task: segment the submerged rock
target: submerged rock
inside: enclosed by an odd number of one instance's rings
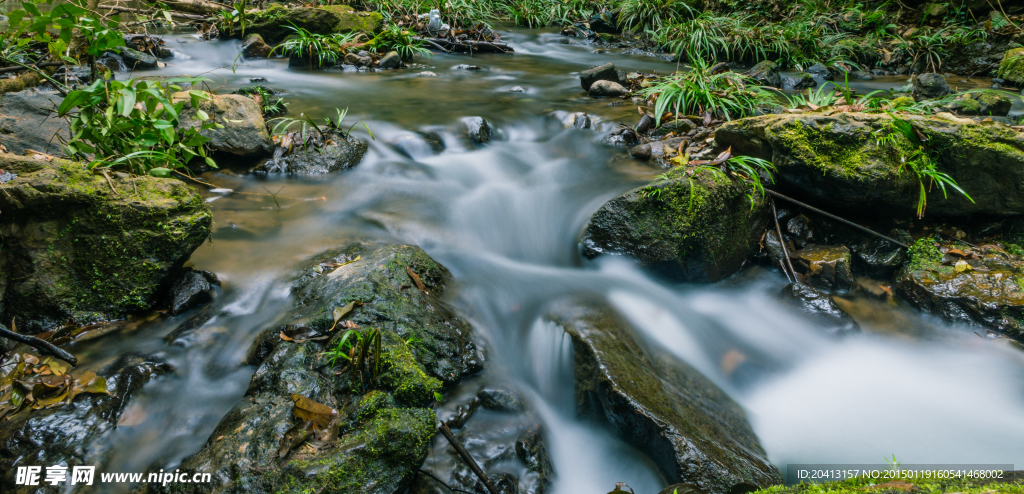
[[[593,216],[582,237],[583,253],[589,259],[601,254],[628,255],[638,260],[640,264],[670,278],[685,281],[717,281],[737,271],[755,250],[769,219],[766,199],[757,194],[752,195],[754,202],[752,207],[746,186],[738,181],[718,181],[707,170],[691,178],[673,170],[670,180],[656,182],[633,190],[606,203]]]
[[[71,321],[78,323],[119,318],[131,313],[150,309],[159,301],[163,290],[190,255],[209,235],[212,222],[211,210],[195,190],[178,180],[113,173],[109,179],[86,170],[84,164],[57,159],[48,161],[0,153],[0,168],[18,176],[4,184],[5,193],[0,193],[0,235],[4,240],[0,259],[0,319],[7,321],[15,317],[20,331],[34,334]]]
[[[798,308],[803,312],[809,315],[819,323],[819,327],[823,328],[826,332],[836,335],[841,335],[859,331],[859,326],[851,316],[840,308],[836,302],[828,295],[814,287],[800,282],[794,282],[784,288],[781,293],[785,302]]]
[[[256,159],[269,156],[273,153],[274,147],[259,105],[251,98],[234,94],[210,95],[212,99],[200,101],[200,107],[213,120],[224,128],[203,131],[203,135],[211,139],[207,144],[210,149],[230,160],[239,158]],[[200,121],[195,118],[196,110],[191,105],[191,99],[187,91],[173,94],[172,102],[185,101],[181,121],[183,126],[199,127]]]
[[[1007,50],[999,66],[998,73],[999,77],[1013,84],[1024,85],[1024,46]]]
[[[803,274],[810,285],[825,290],[845,290],[851,288],[853,284],[851,269],[852,258],[850,250],[844,246],[833,246],[811,245],[792,253],[792,258],[795,269]]]
[[[30,89],[4,94],[0,101],[0,143],[11,153],[22,155],[29,150],[56,156],[65,156],[62,143],[70,139],[70,129],[67,120],[56,116],[56,110],[64,98],[55,91],[40,91]]]
[[[1024,259],[992,245],[971,248],[959,246],[966,255],[942,253],[950,247],[931,237],[925,237],[915,242],[909,252],[908,262],[898,275],[896,289],[897,294],[914,306],[950,321],[980,325],[1000,331],[1020,341],[1024,340]]]
[[[170,365],[152,357],[136,354],[126,354],[96,373],[107,378],[107,388],[113,395],[86,393],[76,395],[71,404],[19,413],[0,422],[0,480],[5,486],[4,492],[23,494],[49,492],[69,492],[45,483],[38,486],[16,486],[15,479],[17,467],[31,465],[47,467],[53,465],[66,465],[69,479],[74,466],[97,466],[103,464],[105,455],[113,451],[116,446],[110,439],[108,433],[116,428],[133,395],[153,378],[173,371]],[[99,485],[99,475],[97,471],[94,483]],[[6,486],[15,486],[9,492]]]
[[[581,86],[585,91],[589,91],[594,83],[600,81],[609,81],[618,84],[622,83],[619,79],[618,74],[613,64],[609,63],[603,65],[592,67],[580,73]]]
[[[1005,94],[993,91],[987,91],[983,92],[969,93],[960,96],[947,106],[952,113],[968,116],[1007,116],[1012,109],[1013,99]]]
[[[777,468],[769,462],[741,407],[710,381],[690,366],[667,355],[647,349],[634,336],[631,328],[612,310],[600,302],[573,301],[558,303],[548,316],[571,336],[574,348],[577,410],[582,415],[608,423],[616,434],[649,456],[672,483],[684,482],[697,486],[708,494],[722,494],[751,491],[782,482]]]
[[[164,489],[148,484],[150,491],[220,493],[395,493],[410,485],[436,432],[435,416],[430,407],[441,388],[481,369],[480,356],[470,337],[470,326],[440,299],[452,276],[416,246],[355,242],[317,256],[300,273],[292,288],[296,304],[281,324],[264,332],[250,351],[250,364],[258,365],[244,399],[223,418],[202,450],[182,462],[180,469],[213,473],[213,483],[200,486],[181,484]],[[375,382],[366,372],[361,380],[346,364],[333,365],[321,353],[338,345],[344,331],[333,330],[335,309],[359,301],[342,319],[359,327],[381,329],[380,376]],[[323,431],[302,432],[305,421],[293,415],[296,394],[335,410]],[[298,338],[322,334],[331,337],[326,343]],[[417,274],[427,293],[417,288],[409,272]],[[283,341],[281,333],[293,334],[295,341]]]
[[[629,91],[620,84],[616,82],[604,80],[600,80],[592,84],[588,92],[589,97],[619,97],[624,95]]]
[[[155,56],[126,47],[119,48],[120,56],[129,71],[135,70],[154,69],[158,67],[158,61]]]
[[[299,144],[295,144],[293,149],[289,154],[265,161],[255,167],[252,171],[266,173],[287,173],[299,175],[320,175],[352,168],[360,163],[368,149],[368,143],[351,135],[336,129],[325,130],[328,138],[323,147],[308,146],[304,148]]]
[[[942,74],[932,73],[918,75],[914,80],[913,85],[913,95],[915,100],[935,99],[947,96],[954,92],[950,87]]]
[[[901,151],[878,145],[877,132],[890,126],[893,118],[883,114],[841,113],[829,116],[818,114],[786,115],[768,115],[727,122],[716,130],[716,145],[724,149],[731,146],[733,153],[769,159],[777,167],[776,180],[779,186],[816,205],[835,212],[854,211],[861,215],[876,213],[897,218],[916,215],[920,186],[915,175],[902,171]],[[932,187],[928,195],[926,215],[930,217],[961,217],[973,214],[1008,216],[1024,214],[1024,197],[1017,192],[1024,189],[1024,136],[1003,124],[995,122],[981,123],[947,114],[929,117],[908,115],[900,116],[928,139],[927,148],[936,152],[939,170],[948,174],[972,197],[973,203],[949,187],[947,199],[937,187]]]
[[[767,60],[760,62],[743,74],[751,78],[760,84],[766,86],[775,87],[777,88],[782,86],[782,81],[778,65],[774,62]]]
[[[461,121],[465,128],[465,132],[473,143],[479,145],[488,143],[492,135],[492,129],[488,121],[481,117],[475,116],[471,117],[464,117]]]

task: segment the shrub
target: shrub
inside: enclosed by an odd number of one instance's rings
[[[733,72],[727,72],[712,74],[711,69],[703,58],[697,57],[692,61],[691,70],[664,77],[641,93],[647,97],[656,97],[654,112],[659,126],[662,114],[670,110],[677,114],[702,114],[707,111],[728,119],[752,115],[760,108],[778,106],[777,101],[771,93],[756,84],[749,78]]]

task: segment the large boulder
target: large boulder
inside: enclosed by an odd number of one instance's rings
[[[242,95],[226,94],[222,95],[210,95],[210,99],[200,101],[200,107],[216,123],[221,124],[223,128],[202,131],[203,135],[210,138],[206,145],[216,153],[218,158],[224,158],[229,161],[241,158],[248,159],[257,159],[270,156],[275,148],[259,106],[253,99]],[[173,102],[184,101],[185,105],[182,114],[181,121],[183,126],[197,127],[202,123],[195,117],[196,109],[191,107],[191,100],[188,92],[180,92],[173,95]]]
[[[470,326],[441,299],[452,275],[415,246],[354,242],[316,257],[303,268],[291,289],[295,299],[294,309],[277,325],[263,332],[250,351],[249,363],[257,366],[245,398],[223,418],[204,448],[181,463],[181,470],[211,472],[214,481],[201,486],[173,485],[166,490],[173,492],[229,493],[391,493],[403,490],[413,479],[437,430],[432,406],[437,392],[481,368],[481,356],[470,338]],[[379,377],[351,369],[355,365],[342,360],[335,366],[322,352],[337,347],[348,327],[366,334],[370,327],[381,329]],[[325,420],[322,430],[305,431],[306,420],[295,416],[296,395],[334,410]],[[334,313],[350,304],[350,310],[337,325]]]
[[[0,153],[0,169],[18,176],[4,184],[0,199],[0,238],[4,239],[0,259],[0,320],[9,321],[15,317],[20,331],[34,334],[71,321],[80,323],[118,318],[130,313],[152,308],[187,258],[209,235],[212,219],[209,207],[195,190],[179,180],[114,173],[108,177],[87,171],[84,164],[57,159],[48,161]]]
[[[743,74],[764,86],[768,86],[777,88],[782,87],[782,79],[780,73],[778,63],[767,60],[760,62]]]
[[[908,141],[899,152],[878,144],[877,131],[889,128],[893,118],[885,114],[840,113],[830,115],[810,113],[797,115],[768,115],[726,122],[716,132],[716,145],[723,147],[731,146],[734,153],[770,159],[777,168],[776,180],[781,187],[814,204],[836,212],[851,211],[864,215],[883,214],[889,217],[911,217],[916,213],[920,187],[917,178],[903,167],[900,157],[913,148]],[[947,114],[932,116],[900,115],[928,139],[927,148],[936,153],[939,170],[948,174],[974,199],[972,203],[949,187],[947,199],[938,187],[930,187],[925,214],[929,216],[961,217],[973,214],[1008,216],[1024,214],[1024,136],[1004,124],[990,121],[981,123]]]
[[[568,301],[557,304],[548,317],[569,334],[573,343],[577,411],[586,417],[607,422],[615,433],[650,457],[671,483],[683,482],[697,486],[706,494],[747,492],[781,483],[781,476],[776,468],[767,458],[741,407],[713,383],[690,366],[662,352],[646,348],[618,314],[599,301]]]
[[[914,306],[953,322],[981,325],[1001,332],[1024,343],[1024,259],[990,244],[974,247],[935,237],[924,237],[915,242],[910,249],[908,262],[897,277],[896,293]]]
[[[1015,48],[1007,51],[1004,56],[999,66],[998,73],[998,77],[1015,84],[1024,85],[1024,48]]]
[[[264,161],[252,170],[256,172],[273,173],[283,172],[298,175],[320,175],[351,168],[359,164],[368,149],[368,143],[340,130],[326,130],[327,138],[323,146],[302,146],[296,143],[291,152],[285,155]]]
[[[272,47],[266,43],[261,35],[257,34],[251,34],[246,37],[241,46],[242,55],[247,59],[267,58],[271,55]]]
[[[379,30],[383,22],[381,13],[355,12],[350,6],[336,5],[319,8],[306,7],[290,8],[276,5],[267,9],[254,13],[245,30],[247,34],[259,34],[268,44],[275,45],[281,43],[287,36],[295,34],[295,30],[289,29],[292,25],[305,29],[314,34],[324,34],[360,32],[369,34]],[[241,35],[233,32],[228,35]]]
[[[942,74],[934,73],[926,73],[916,77],[913,82],[913,97],[918,101],[941,98],[953,94],[953,91]]]
[[[119,48],[119,54],[129,71],[150,69],[154,69],[158,67],[158,61],[156,57],[150,54],[146,53],[126,47]]]
[[[0,143],[11,153],[22,155],[29,150],[57,156],[65,156],[62,143],[70,139],[68,120],[56,116],[56,110],[64,98],[54,91],[38,91],[33,89],[4,94],[0,101]]]
[[[660,274],[676,280],[709,282],[719,280],[735,272],[755,250],[768,222],[767,201],[755,192],[749,195],[747,185],[737,180],[719,180],[707,170],[688,178],[683,171],[671,171],[669,180],[657,181],[630,191],[604,204],[593,216],[583,235],[583,254],[591,259],[599,254],[628,255]]]
[[[952,101],[948,106],[948,110],[959,115],[972,116],[997,116],[1004,117],[1008,115],[1012,108],[1013,98],[1004,93],[997,91],[983,91],[963,94]]]

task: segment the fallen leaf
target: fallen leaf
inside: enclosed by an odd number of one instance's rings
[[[338,414],[337,410],[312,400],[304,396],[297,394],[291,394],[291,397],[295,403],[293,411],[294,416],[301,420],[309,420],[313,425],[314,429],[325,429]]]
[[[971,270],[972,268],[970,264],[963,260],[960,260],[954,264],[955,271],[959,273]]]
[[[748,358],[742,353],[735,349],[731,349],[724,354],[720,362],[720,366],[724,374],[728,376],[732,374],[738,366],[742,364]]]
[[[301,421],[290,428],[285,434],[281,441],[281,445],[278,451],[278,457],[283,458],[287,456],[289,452],[310,437],[315,429],[311,421]]]
[[[330,329],[333,331],[334,327],[336,327],[341,319],[342,318],[353,310],[355,306],[358,301],[353,301],[342,307],[337,307],[333,310],[333,314],[334,326]]]
[[[294,341],[294,339],[290,337],[288,337],[282,330],[280,333],[280,339],[284,341],[290,341],[288,342]]]
[[[407,266],[407,272],[412,280],[413,280],[417,288],[426,295],[430,295],[420,278],[411,268]]]
[[[724,162],[732,156],[731,151],[731,145],[729,148],[718,155],[711,163],[716,165]]]
[[[959,249],[950,249],[944,253],[947,254],[954,255],[962,257],[966,257],[969,255],[968,254]]]

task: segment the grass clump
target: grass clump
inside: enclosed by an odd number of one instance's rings
[[[698,57],[693,60],[690,70],[661,78],[640,93],[646,97],[655,98],[654,111],[658,126],[665,111],[671,111],[678,115],[700,115],[706,112],[729,119],[754,115],[759,108],[777,106],[777,102],[772,94],[745,76],[732,72],[712,73],[711,68],[703,58]]]
[[[403,60],[411,60],[414,55],[431,55],[430,49],[425,48],[422,40],[416,37],[409,31],[403,29],[399,26],[392,24],[378,34],[370,41],[366,43],[366,47],[373,53],[386,53],[392,51],[396,51]]]
[[[278,50],[285,55],[307,58],[310,68],[328,66],[336,64],[342,50],[342,46],[352,41],[355,37],[356,33],[336,33],[327,35],[315,34],[306,29],[297,26],[293,23],[289,26],[284,26],[295,33],[271,51],[271,55]]]

